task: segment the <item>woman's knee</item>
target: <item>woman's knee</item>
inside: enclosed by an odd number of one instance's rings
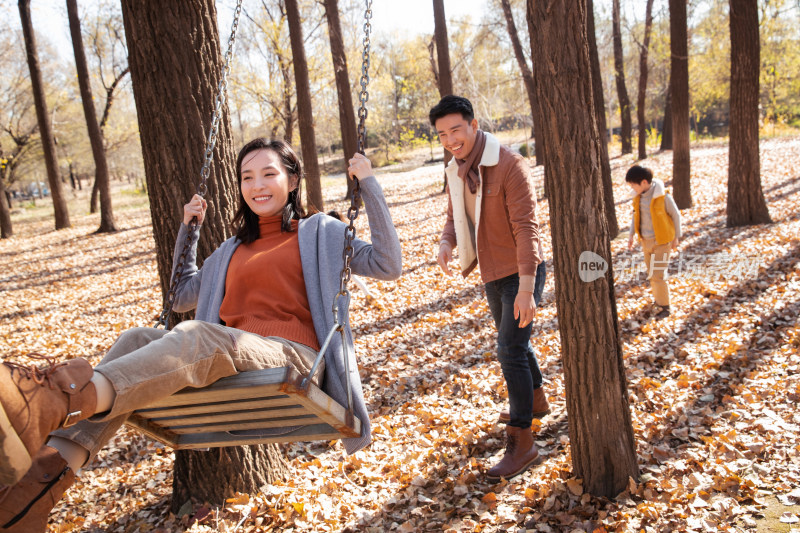
[[[106,362],[128,354],[164,336],[168,331],[150,327],[137,327],[125,331],[119,336],[107,353],[101,362]]]

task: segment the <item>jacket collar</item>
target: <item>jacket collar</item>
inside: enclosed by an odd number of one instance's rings
[[[663,181],[654,177],[651,184],[651,188],[653,189],[652,198],[656,198],[661,197],[665,195],[665,187]]]
[[[486,142],[481,160],[480,165],[485,167],[497,165],[499,161],[500,147],[500,142],[496,137],[485,131],[486,138]]]

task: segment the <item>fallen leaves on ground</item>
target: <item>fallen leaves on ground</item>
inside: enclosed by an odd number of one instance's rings
[[[800,315],[800,138],[762,142],[762,183],[774,224],[740,228],[725,228],[727,145],[695,144],[691,155],[694,207],[683,211],[685,234],[680,256],[673,258],[672,316],[658,322],[651,318],[649,287],[635,267],[641,251],[627,252],[625,238],[612,242],[618,309],[641,476],[613,500],[591,496],[572,471],[551,263],[533,338],[554,412],[533,427],[543,463],[510,482],[486,483],[484,473],[502,454],[504,428],[495,422],[507,394],[494,351],[495,332],[479,279],[442,276],[434,259],[447,201],[441,193],[442,174],[440,165],[380,176],[404,250],[404,275],[398,282],[368,282],[378,301],[368,301],[355,290],[351,317],[361,364],[360,371],[374,430],[374,444],[347,459],[339,442],[285,445],[294,475],[255,494],[233,494],[223,506],[188,505],[178,517],[169,512],[173,462],[170,450],[132,430],[122,429],[84,472],[50,516],[50,531],[448,531],[669,531],[744,530],[754,528],[766,494],[775,493],[786,506],[800,503],[799,375]],[[0,287],[3,293],[0,350],[9,359],[35,351],[63,358],[85,356],[95,363],[123,329],[152,324],[161,304],[148,210],[117,210],[119,234],[93,235],[98,216],[78,216],[72,229],[52,232],[50,219],[16,225],[17,237],[0,242]],[[631,210],[623,175],[634,159],[625,155],[612,160],[620,224],[627,227]],[[644,162],[659,177],[671,176],[671,152],[655,154]],[[327,205],[343,209],[344,183],[327,191]],[[547,201],[541,201],[539,213],[546,242],[550,245]],[[364,218],[358,221],[359,236],[369,236]],[[788,511],[780,520],[793,525],[798,517]],[[542,167],[533,172],[541,187]]]

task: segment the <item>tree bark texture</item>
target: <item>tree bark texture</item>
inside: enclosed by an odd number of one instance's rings
[[[13,234],[13,227],[10,215],[10,205],[7,198],[3,175],[2,177],[3,172],[0,169],[0,239],[10,238]]]
[[[667,86],[665,101],[664,113],[662,125],[660,150],[672,150],[673,146],[672,125],[672,115],[671,82],[671,77]]]
[[[638,143],[638,158],[641,160],[647,158],[647,127],[645,115],[646,96],[648,72],[648,58],[649,44],[651,36],[652,22],[652,14],[653,0],[647,0],[646,9],[644,35],[640,56],[640,62],[639,83],[637,101]]]
[[[433,0],[434,26],[434,36],[436,44],[436,48],[438,65],[438,86],[440,97],[453,94],[453,89],[451,65],[449,53],[449,45],[444,4],[444,0]],[[445,168],[452,158],[452,154],[443,148],[443,159]]]
[[[162,291],[166,296],[169,285],[175,239],[183,217],[183,206],[196,191],[222,69],[222,61],[214,0],[176,0],[166,3],[155,0],[122,0],[122,7],[134,95],[136,104]],[[176,452],[172,503],[174,512],[190,498],[219,504],[234,491],[256,492],[273,473],[255,471],[273,464],[275,476],[284,471],[275,465],[283,460],[276,446],[264,446],[254,450],[224,448],[207,453],[184,451]],[[229,224],[236,208],[238,195],[235,170],[235,158],[228,108],[224,106],[206,198],[210,204],[198,242],[198,261],[202,262],[231,232]],[[229,476],[224,483],[219,478],[224,474]]]
[[[689,111],[689,87],[687,25],[687,0],[669,0],[670,27],[671,69],[671,101],[673,145],[673,196],[679,210],[692,207],[692,199],[690,177],[690,134]]]
[[[348,166],[348,161],[356,153],[358,144],[356,122],[344,45],[339,14],[338,0],[325,0],[325,6],[331,50],[337,93],[344,162],[344,169],[346,173]],[[346,199],[350,199],[356,182],[348,178]]]
[[[621,136],[622,154],[627,154],[632,152],[632,130],[630,104],[625,81],[624,66],[624,57],[621,37],[620,22],[620,0],[613,0],[612,5],[612,26],[615,73],[615,79],[620,109],[621,127]]]
[[[71,227],[66,200],[64,196],[53,133],[46,101],[39,63],[34,31],[32,25],[30,7],[30,0],[19,0],[18,4],[26,51],[37,118],[53,204],[56,230]]]
[[[449,46],[444,5],[444,0],[433,0],[434,24],[434,33],[436,45],[439,75],[439,90],[440,96],[453,95],[452,75],[449,51]]]
[[[297,106],[298,122],[307,190],[307,201],[309,206],[319,211],[324,210],[321,187],[320,174],[315,137],[313,112],[307,62],[305,54],[302,23],[297,0],[285,0],[286,13],[289,29],[297,97]]]
[[[731,227],[772,222],[761,187],[759,149],[759,95],[760,53],[758,7],[758,0],[730,0],[731,72],[730,99],[730,135],[727,210],[727,226]]]
[[[215,505],[224,504],[224,498],[233,496],[237,492],[253,494],[263,490],[264,486],[285,478],[290,473],[283,453],[277,445],[255,445],[212,449],[208,451],[176,452],[176,458],[174,469],[174,478],[183,480],[180,486],[174,482],[172,508],[174,513],[187,501],[192,500],[198,503],[209,502]],[[181,461],[177,458],[180,453]]]
[[[584,488],[591,494],[612,498],[625,488],[629,477],[638,478],[638,471],[618,325],[612,268],[589,283],[579,277],[579,258],[585,250],[597,254],[596,260],[611,263],[610,237],[604,212],[601,172],[601,140],[593,113],[593,94],[588,46],[586,0],[553,0],[549,2],[527,0],[532,46],[538,53],[534,55],[534,77],[547,146],[545,168],[553,171],[545,176],[550,180],[550,216],[554,252],[556,295],[565,379],[571,453],[575,476],[583,479]]]
[[[93,184],[90,196],[90,213],[92,214],[96,213],[98,209],[99,189],[99,185],[96,179]]]
[[[291,145],[293,143],[294,127],[294,108],[292,102],[293,91],[292,90],[292,83],[290,69],[288,62],[281,58],[281,70],[283,82],[283,108],[285,128],[284,129],[284,140]]]
[[[113,232],[117,230],[114,219],[111,197],[108,168],[102,135],[97,118],[91,87],[87,62],[81,34],[80,20],[78,11],[77,0],[67,0],[67,9],[70,29],[82,102],[95,165],[95,181],[92,192],[92,197],[95,198],[95,190],[99,191],[101,220],[97,233]]]
[[[619,234],[619,227],[617,219],[608,149],[608,138],[602,82],[602,78],[596,41],[593,5],[593,0],[587,0],[586,14],[587,18],[587,31],[594,103],[594,113],[601,142],[601,150],[602,154],[600,162],[601,167],[606,217],[610,235],[615,236]]]
[[[531,109],[531,114],[533,126],[532,130],[535,146],[535,153],[536,165],[543,165],[544,157],[542,136],[539,132],[537,125],[539,121],[536,115],[537,106],[535,104],[535,92],[532,74],[520,42],[509,0],[501,0],[502,7],[506,21],[509,35],[517,62],[520,68],[523,80]]]

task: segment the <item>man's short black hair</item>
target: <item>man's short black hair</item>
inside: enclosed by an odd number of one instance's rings
[[[467,122],[471,122],[474,118],[474,113],[472,105],[470,101],[464,97],[453,95],[448,95],[441,98],[440,102],[430,110],[429,117],[431,125],[435,127],[435,124],[438,119],[450,114],[459,113]]]
[[[647,168],[637,165],[635,165],[629,169],[626,174],[625,181],[630,183],[641,184],[643,180],[651,183],[653,178],[653,174],[651,170]]]

